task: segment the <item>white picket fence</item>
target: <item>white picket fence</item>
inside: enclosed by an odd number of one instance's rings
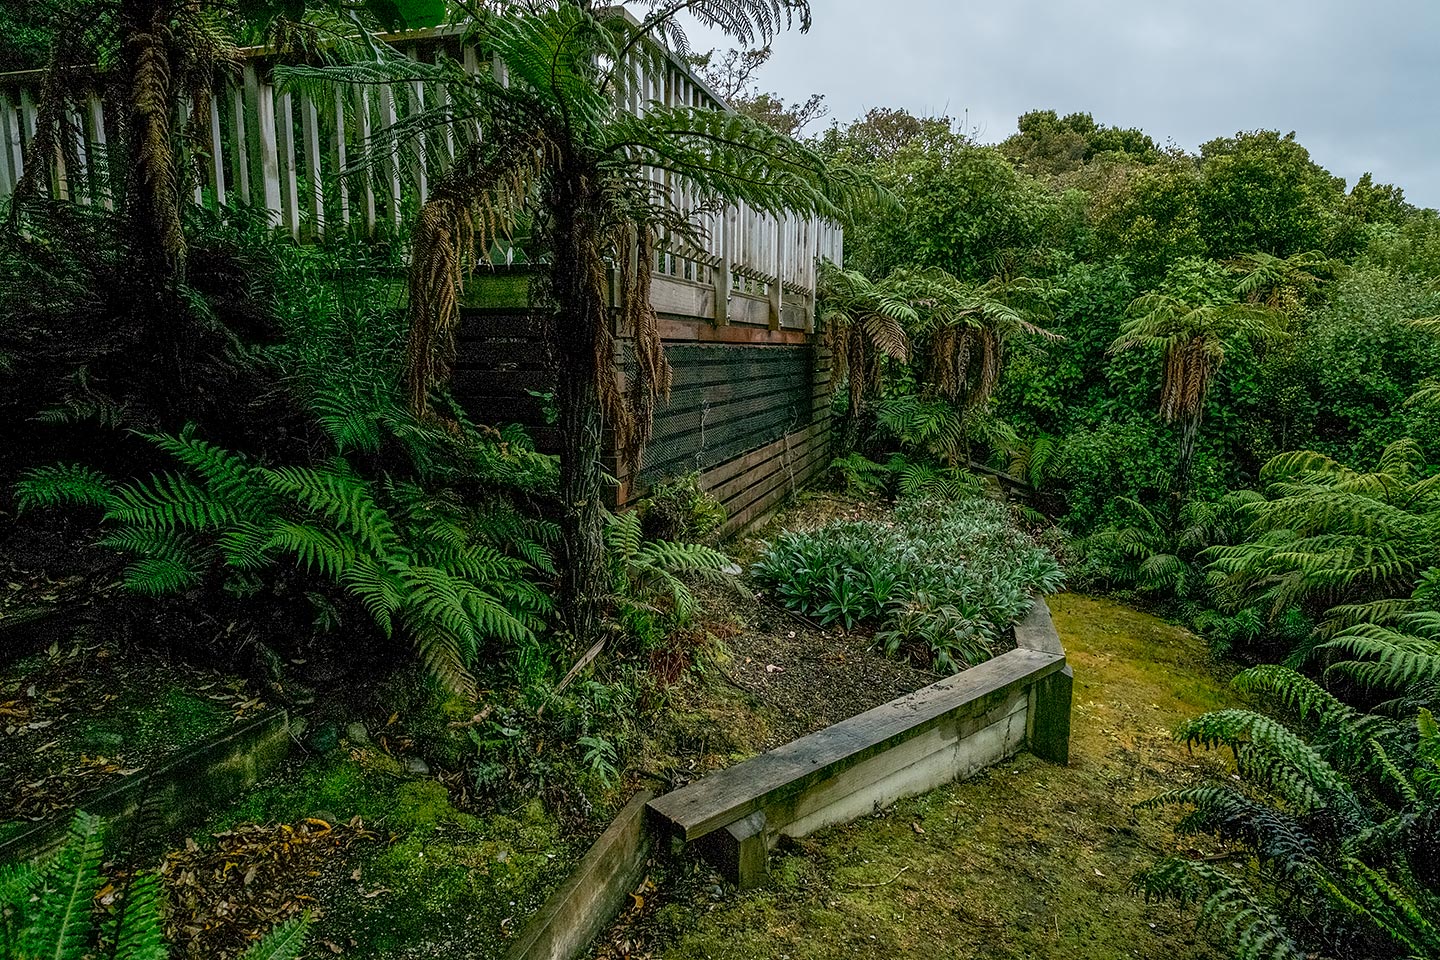
[[[368,86],[323,100],[275,89],[273,57],[259,49],[247,53],[238,78],[212,94],[207,143],[192,156],[195,203],[213,205],[240,204],[264,207],[277,227],[300,241],[319,239],[335,229],[374,232],[383,224],[399,228],[427,197],[430,184],[462,145],[482,131],[457,124],[435,134],[419,157],[371,166],[369,175],[341,178],[338,174],[375,148],[374,135],[427,105],[443,104],[447,95],[443,84],[423,82]],[[667,190],[682,209],[693,210],[702,240],[699,246],[669,243],[657,255],[656,270],[672,278],[770,298],[776,306],[784,296],[813,297],[819,260],[841,261],[844,235],[838,225],[809,216],[776,217],[739,205],[716,211],[699,211],[694,189],[665,171],[651,171],[658,190]],[[115,129],[99,90],[66,107],[63,135],[71,144],[51,159],[44,185],[50,196],[80,203],[111,204],[104,156]],[[0,74],[0,203],[10,196],[27,163],[37,161],[29,147],[36,134],[39,76],[35,73]],[[625,110],[640,111],[652,103],[721,107],[722,101],[684,65],[671,59],[662,75],[644,75],[642,87],[622,97]],[[427,60],[449,55],[469,71],[492,70],[503,80],[504,66],[463,41],[463,30],[451,27],[389,36],[384,39],[407,56]],[[489,251],[490,259],[510,263],[522,254],[508,247]]]

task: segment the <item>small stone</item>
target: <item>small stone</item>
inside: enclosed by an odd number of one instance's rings
[[[403,762],[403,767],[406,773],[416,776],[430,776],[430,769],[425,761],[417,757],[406,757]]]
[[[335,814],[327,810],[319,810],[309,814],[309,819],[322,821],[332,826],[337,824],[341,821]]]
[[[339,744],[339,731],[334,723],[326,722],[317,725],[309,737],[309,744],[311,748],[319,752],[328,752],[337,748]]]
[[[345,729],[345,738],[355,745],[365,745],[369,743],[369,738],[368,733],[364,724],[357,721],[347,725]]]

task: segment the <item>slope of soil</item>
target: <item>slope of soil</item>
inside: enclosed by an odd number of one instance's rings
[[[1062,958],[1209,958],[1221,956],[1186,916],[1168,906],[1146,904],[1129,890],[1136,871],[1177,849],[1207,854],[1205,839],[1173,837],[1174,814],[1134,813],[1132,804],[1164,790],[1225,772],[1217,757],[1189,753],[1169,735],[1180,719],[1229,703],[1223,678],[1211,663],[1202,641],[1187,632],[1110,602],[1064,594],[1049,601],[1076,675],[1072,763],[1059,768],[1024,754],[971,780],[939,790],[869,819],[808,838],[774,857],[775,878],[767,889],[736,895],[692,863],[660,881],[646,909],[633,910],[598,949],[603,957],[730,958]]]

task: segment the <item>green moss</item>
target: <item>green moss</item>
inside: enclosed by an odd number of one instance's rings
[[[480,816],[455,809],[443,784],[431,779],[403,779],[384,771],[378,758],[362,752],[359,760],[349,757],[317,758],[287,771],[278,781],[251,792],[212,826],[216,831],[243,821],[291,821],[321,813],[344,821],[358,815],[379,838],[356,846],[320,892],[322,911],[313,940],[345,945],[347,956],[371,958],[428,957],[444,960],[502,955],[505,944],[561,881],[582,850],[583,840],[566,835],[538,800],[508,814]]]
[[[652,921],[653,941],[670,960],[755,960],[786,957],[797,960],[862,957],[1031,958],[1217,958],[1223,955],[1195,929],[1192,917],[1167,905],[1147,904],[1128,888],[1136,870],[1180,848],[1206,844],[1202,838],[1176,839],[1165,816],[1135,813],[1133,803],[1168,788],[1213,775],[1215,758],[1190,754],[1168,734],[1179,719],[1231,701],[1201,639],[1161,621],[1110,603],[1068,595],[1050,601],[1076,677],[1071,765],[1061,768],[1025,754],[964,781],[898,805],[890,811],[800,841],[798,852],[774,857],[772,883],[716,905],[706,895],[666,906]]]

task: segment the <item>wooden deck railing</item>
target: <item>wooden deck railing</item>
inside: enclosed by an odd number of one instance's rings
[[[435,135],[415,159],[374,165],[365,176],[338,176],[373,148],[376,134],[426,105],[444,104],[447,93],[442,83],[410,82],[366,87],[322,100],[276,88],[273,72],[278,57],[264,50],[248,50],[238,75],[212,94],[207,143],[191,157],[194,202],[207,205],[242,204],[264,208],[277,228],[304,242],[338,230],[374,233],[380,225],[401,226],[426,199],[431,181],[444,170],[457,149],[482,131],[457,124]],[[730,293],[768,298],[773,323],[779,323],[781,301],[798,297],[812,304],[819,259],[841,260],[843,239],[840,227],[817,218],[790,215],[777,218],[739,204],[720,211],[701,211],[694,189],[666,172],[652,171],[650,176],[682,209],[693,210],[701,239],[699,246],[666,243],[657,255],[656,271],[664,277],[714,288],[713,320],[726,323]],[[70,142],[50,160],[43,188],[52,197],[84,204],[112,204],[105,150],[116,129],[99,89],[67,105],[62,136]],[[39,74],[31,72],[0,75],[0,202],[9,198],[27,163],[39,162],[30,147],[37,131]],[[662,75],[645,75],[642,88],[622,98],[623,110],[642,111],[654,103],[724,107],[723,101],[682,63],[671,58]],[[384,37],[406,56],[432,61],[447,55],[470,71],[492,70],[503,79],[506,68],[465,41],[463,28],[449,27]],[[488,252],[490,262],[513,263],[524,253],[503,246]]]

